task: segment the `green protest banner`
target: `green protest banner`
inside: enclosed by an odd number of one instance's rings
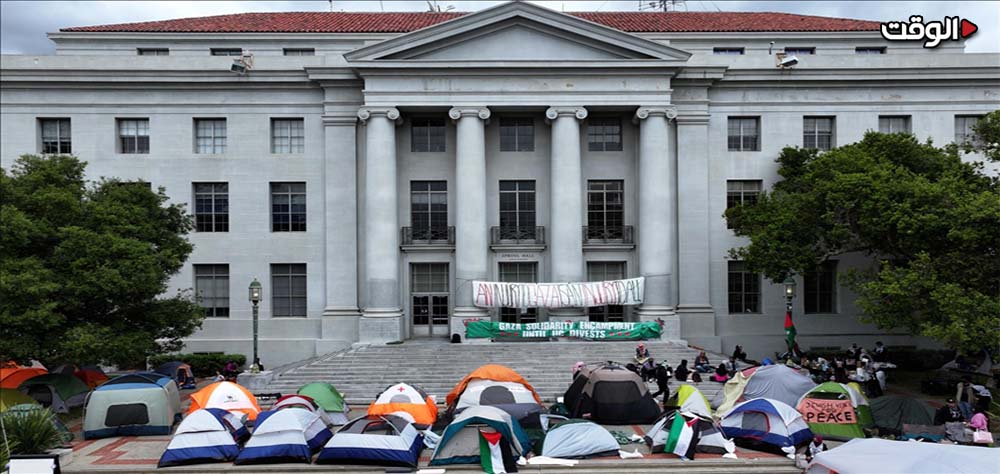
[[[532,338],[571,337],[596,340],[634,340],[659,338],[662,329],[658,322],[570,322],[552,321],[532,323],[513,323],[486,321],[472,321],[466,325],[466,338]]]

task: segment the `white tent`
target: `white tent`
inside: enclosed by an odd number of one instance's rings
[[[470,381],[458,400],[457,409],[467,408],[472,406],[491,405],[502,405],[526,403],[537,404],[532,392],[520,383],[489,380],[485,379],[475,379]]]
[[[980,447],[890,440],[875,438],[852,440],[838,447],[817,455],[810,464],[806,474],[866,474],[874,472],[881,474],[928,474],[951,473],[974,474],[972,473],[994,474],[1000,470],[1000,450]]]
[[[158,467],[164,467],[181,465],[231,461],[238,455],[240,448],[237,442],[237,431],[244,428],[235,417],[227,417],[227,411],[220,409],[200,409],[191,413],[182,421],[159,461]]]
[[[698,419],[696,426],[699,434],[698,443],[696,447],[696,452],[728,455],[735,458],[735,443],[723,434],[720,426],[710,417],[688,412],[681,412],[685,419]],[[664,414],[646,433],[645,441],[653,453],[663,452],[669,433],[670,425],[677,411],[672,411]]]
[[[319,414],[302,408],[288,408],[280,410],[263,412],[259,415],[253,435],[235,460],[235,464],[253,464],[295,462],[311,463],[312,454],[326,443],[332,435]]]
[[[546,435],[543,442],[542,456],[557,458],[579,458],[603,455],[617,455],[619,450],[619,443],[606,429],[592,422],[583,420],[568,420],[557,425],[550,429]]]
[[[410,421],[396,415],[367,415],[351,421],[340,429],[325,445],[316,460],[317,464],[369,464],[389,466],[417,467],[419,454],[423,447],[423,436],[415,429]]]

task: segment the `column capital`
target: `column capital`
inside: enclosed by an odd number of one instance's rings
[[[454,120],[458,120],[463,117],[473,116],[483,120],[489,119],[491,115],[490,109],[486,107],[471,107],[468,106],[464,107],[454,107],[448,111],[449,117]]]
[[[400,114],[399,110],[393,107],[361,107],[357,114],[358,117],[363,123],[373,116],[379,117],[380,116],[387,118],[391,121],[395,121],[400,118]]]
[[[654,107],[641,107],[636,110],[635,114],[635,118],[639,120],[645,119],[651,116],[662,116],[669,120],[677,117],[677,111],[675,107],[671,106],[658,106]]]
[[[583,107],[554,106],[547,109],[545,113],[547,120],[554,120],[562,116],[572,116],[580,120],[587,118],[588,113],[587,109]]]

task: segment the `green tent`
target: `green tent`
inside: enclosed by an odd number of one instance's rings
[[[89,386],[75,376],[56,373],[51,373],[34,377],[23,382],[19,388],[21,392],[31,397],[44,406],[49,407],[56,413],[67,413],[72,408],[83,405],[90,390]]]
[[[33,399],[16,390],[0,388],[0,412],[4,411],[16,405],[23,404],[30,404],[37,405],[37,402]]]
[[[817,386],[802,396],[797,405],[796,409],[803,414],[803,418],[813,433],[832,439],[846,440],[866,437],[864,429],[873,426],[874,422],[868,400],[860,392],[847,385],[834,382],[826,382]],[[837,405],[830,405],[822,401],[840,401],[849,402],[853,412],[852,417],[849,409],[843,418],[837,416]],[[814,400],[820,401],[817,403],[810,403]]]
[[[297,394],[309,397],[322,409],[327,413],[327,418],[332,425],[342,425],[348,422],[347,414],[350,410],[344,399],[344,397],[335,387],[328,383],[324,382],[315,382],[304,385],[298,390]]]
[[[876,426],[881,430],[891,430],[902,432],[904,424],[923,425],[934,425],[934,411],[931,407],[916,399],[895,395],[888,395],[876,398],[871,403],[871,411]]]

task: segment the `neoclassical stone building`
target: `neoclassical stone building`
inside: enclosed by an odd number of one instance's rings
[[[88,174],[146,181],[189,207],[196,219],[195,250],[171,286],[196,289],[210,318],[188,342],[188,351],[251,351],[251,309],[245,290],[254,277],[264,284],[260,329],[263,360],[273,366],[337,350],[351,344],[461,334],[464,320],[485,318],[514,322],[554,320],[663,320],[666,337],[728,352],[738,342],[759,353],[781,348],[783,307],[781,289],[726,258],[728,249],[745,243],[725,227],[725,207],[751,199],[777,181],[775,158],[784,146],[832,147],[857,141],[867,130],[906,131],[941,144],[965,138],[974,119],[1000,105],[1000,55],[964,53],[964,42],[946,42],[934,50],[882,40],[875,22],[770,13],[561,13],[525,3],[511,3],[473,13],[262,13],[65,29],[48,35],[58,48],[53,56],[2,57],[2,165],[25,153],[73,153],[89,163]],[[802,347],[839,346],[882,338],[890,344],[920,344],[905,334],[884,334],[858,321],[853,297],[836,276],[868,260],[847,254],[799,278],[794,309]],[[482,309],[474,306],[471,281],[572,282],[622,279],[645,276],[645,301],[636,307]],[[230,70],[236,58],[252,54],[252,68],[241,74]],[[799,59],[792,67],[778,67],[779,53]]]

